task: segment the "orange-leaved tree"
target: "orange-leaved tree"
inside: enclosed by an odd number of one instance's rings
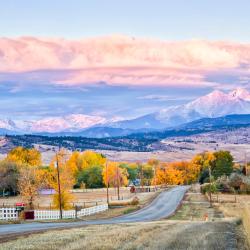
[[[103,170],[103,179],[104,183],[107,187],[108,184],[110,187],[117,187],[119,183],[119,186],[126,186],[128,183],[128,173],[126,169],[119,167],[119,163],[117,162],[108,162],[107,167],[107,172],[105,167]]]
[[[112,187],[116,187],[118,192],[118,199],[120,198],[119,195],[119,188],[122,186],[127,186],[128,184],[128,173],[126,169],[124,168],[119,167],[120,163],[116,162],[108,162],[107,166],[103,169],[103,181],[106,186]]]
[[[190,184],[196,182],[199,176],[200,170],[200,169],[196,164],[192,164],[192,162],[184,161],[180,161],[182,162],[174,162],[170,164],[172,167],[182,172],[183,183],[187,185],[188,184]]]
[[[160,167],[158,168],[156,172],[156,176],[157,184],[178,185],[183,184],[183,175],[182,171],[178,170],[174,165],[170,164],[162,163]]]

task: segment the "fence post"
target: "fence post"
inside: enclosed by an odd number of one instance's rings
[[[77,204],[75,207],[75,219],[77,219],[77,213],[78,209],[77,208]]]

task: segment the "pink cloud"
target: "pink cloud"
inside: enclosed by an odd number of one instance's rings
[[[138,39],[122,36],[105,37],[79,40],[47,39],[29,37],[25,37],[13,39],[7,38],[0,38],[0,73],[0,80],[12,80],[15,78],[19,78],[23,80],[29,80],[40,81],[45,80],[60,84],[80,84],[104,81],[110,84],[150,85],[154,84],[163,85],[192,85],[196,86],[212,85],[217,83],[205,81],[205,75],[213,73],[227,71],[232,71],[244,78],[249,77],[250,69],[250,44],[243,44],[228,42],[215,42],[200,40],[196,40],[177,42],[173,42],[145,39]]]

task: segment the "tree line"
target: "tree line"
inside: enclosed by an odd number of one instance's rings
[[[56,193],[54,194],[53,201],[54,206],[58,207],[59,195],[58,184],[58,169],[60,176],[61,199],[63,208],[67,208],[69,202],[73,200],[73,195],[68,191],[74,188],[100,188],[108,186],[118,188],[122,186],[135,185],[145,186],[154,185],[175,185],[190,184],[199,181],[202,183],[208,182],[210,168],[215,179],[223,175],[229,176],[233,171],[233,158],[229,151],[207,152],[196,155],[190,161],[166,162],[162,162],[156,159],[151,159],[146,162],[117,162],[111,161],[102,154],[89,150],[81,152],[77,151],[71,152],[62,149],[54,155],[49,165],[43,165],[40,152],[34,148],[30,148],[16,147],[7,154],[6,158],[0,161],[0,190],[1,194],[15,195],[20,194],[23,200],[32,208],[35,199],[41,189],[54,189]]]

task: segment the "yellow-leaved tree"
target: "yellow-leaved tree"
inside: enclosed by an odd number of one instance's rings
[[[42,164],[41,157],[41,153],[37,150],[34,148],[30,148],[30,149],[19,146],[13,149],[8,153],[6,158],[7,158],[8,161],[14,162],[18,164],[23,164],[31,166],[41,166]]]
[[[65,150],[61,149],[53,158],[50,164],[51,173],[51,177],[52,176],[50,185],[53,187],[56,192],[56,193],[53,197],[53,205],[57,208],[59,208],[60,201],[61,199],[61,204],[63,209],[67,209],[72,208],[71,203],[74,197],[70,192],[70,189],[72,189],[74,184],[74,174],[72,169],[66,164],[67,160],[67,154]],[[61,197],[59,194],[59,182],[60,184],[60,189]]]
[[[27,204],[30,209],[34,209],[34,202],[38,194],[39,189],[43,187],[45,180],[40,176],[39,172],[38,167],[33,167],[29,166],[25,165],[27,166],[22,166],[19,171],[18,188],[18,189],[23,201]]]
[[[88,150],[81,153],[77,151],[73,152],[69,158],[66,163],[67,165],[71,170],[75,177],[84,169],[96,166],[104,166],[106,159],[103,155],[90,150]]]

